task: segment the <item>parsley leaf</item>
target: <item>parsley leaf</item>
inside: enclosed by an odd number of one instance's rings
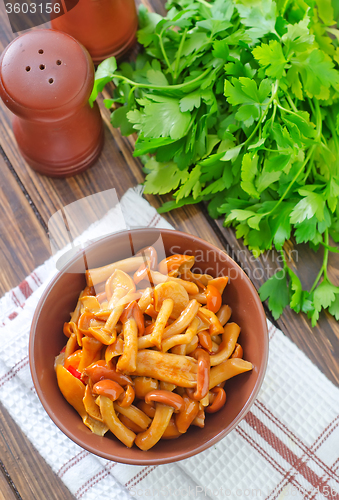
[[[253,198],[261,198],[254,184],[254,181],[258,172],[258,155],[244,154],[243,158],[241,170],[241,188]]]
[[[294,224],[303,222],[306,219],[311,219],[315,215],[318,221],[322,221],[324,218],[324,213],[325,201],[321,195],[313,192],[308,192],[303,190],[299,190],[300,194],[306,194],[306,196],[301,200],[297,204],[291,213],[290,218],[290,222]]]
[[[279,270],[260,287],[259,292],[260,297],[262,301],[268,300],[268,305],[273,314],[274,319],[278,319],[282,312],[285,307],[289,304],[290,300],[290,295],[289,290],[287,286],[287,281],[286,274],[284,270]]]
[[[312,320],[312,324],[314,327],[319,318],[320,311],[327,308],[331,308],[336,314],[337,310],[337,299],[339,291],[339,288],[334,286],[325,279],[315,290],[313,294],[313,309],[308,313]]]
[[[145,164],[145,169],[148,173],[145,185],[145,194],[164,194],[169,190],[167,189],[173,190],[177,188],[179,184],[187,180],[189,175],[187,171],[180,171],[175,162],[161,163],[157,162],[153,157]]]
[[[268,44],[263,44],[253,49],[253,55],[265,69],[266,76],[280,79],[285,73],[285,67],[287,62],[283,53],[281,44],[275,40],[271,40]]]
[[[339,320],[339,293],[337,293],[335,298],[329,307],[329,312],[335,317],[338,322]]]
[[[187,112],[181,112],[179,100],[169,97],[155,95],[151,95],[141,101],[144,106],[143,112],[136,110],[131,111],[126,115],[132,124],[133,122],[135,130],[142,130],[145,137],[151,137],[155,138],[162,137],[169,137],[174,140],[179,139],[184,136],[187,132],[191,122],[191,115]]]
[[[282,37],[287,53],[297,53],[306,51],[313,45],[315,37],[311,34],[309,29],[310,19],[307,15],[305,18],[298,23],[294,24],[289,24],[287,27],[287,31]]]
[[[299,278],[298,277],[291,269],[287,268],[290,279],[290,306],[295,312],[299,313],[302,307],[302,293],[303,295],[302,285]]]
[[[270,0],[261,0],[257,1],[252,5],[244,0],[237,3],[237,9],[244,25],[248,28],[247,32],[254,44],[258,39],[269,33],[275,33],[276,11],[276,5],[274,1]]]
[[[93,89],[91,95],[89,99],[90,105],[92,106],[98,95],[102,91],[106,84],[112,80],[113,75],[117,68],[117,64],[114,56],[103,61],[98,67],[95,76],[95,80]]]

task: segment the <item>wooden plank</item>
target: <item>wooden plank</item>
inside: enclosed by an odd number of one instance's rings
[[[28,500],[73,500],[73,496],[62,482],[53,472],[20,429],[13,421],[6,410],[0,405],[0,452],[1,460],[10,477],[18,493],[16,496],[5,496],[5,500],[19,499]],[[2,483],[0,480],[0,487],[2,492],[7,491],[1,487]],[[13,485],[10,490],[14,492]]]
[[[137,7],[141,4],[143,4],[148,10],[156,12],[164,16],[166,15],[166,10],[165,8],[166,0],[136,0]]]
[[[0,500],[19,500],[20,497],[16,494],[16,490],[10,477],[2,462],[0,460]]]
[[[0,197],[1,201],[0,208],[0,268],[2,269],[0,285],[0,296],[18,284],[36,267],[44,262],[50,255],[49,241],[47,235],[15,179],[15,178],[0,154]]]

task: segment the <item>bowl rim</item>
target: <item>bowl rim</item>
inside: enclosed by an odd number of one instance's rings
[[[29,337],[29,363],[32,379],[39,399],[46,412],[54,423],[65,435],[82,448],[100,457],[123,464],[144,466],[145,465],[159,465],[177,462],[196,455],[209,448],[218,442],[231,432],[243,419],[249,411],[259,393],[266,373],[268,360],[269,348],[269,339],[266,315],[258,293],[249,277],[241,267],[230,257],[226,251],[199,237],[179,230],[158,228],[143,227],[143,228],[130,229],[117,232],[96,240],[90,243],[71,258],[46,286],[39,300],[35,310],[31,325]],[[172,457],[158,458],[146,459],[148,458],[130,458],[126,459],[116,454],[111,454],[101,451],[90,445],[84,444],[82,440],[73,435],[57,414],[50,410],[44,394],[40,386],[39,379],[33,361],[35,329],[42,309],[49,294],[55,284],[67,270],[71,266],[78,260],[80,256],[97,245],[102,245],[107,240],[113,237],[117,237],[121,235],[144,231],[151,232],[160,232],[169,235],[174,232],[190,239],[196,240],[208,246],[215,251],[223,253],[236,267],[242,276],[248,283],[253,292],[254,301],[260,312],[261,322],[260,326],[263,330],[264,347],[263,352],[263,358],[258,376],[251,393],[243,407],[231,424],[208,440],[192,450],[179,452]]]

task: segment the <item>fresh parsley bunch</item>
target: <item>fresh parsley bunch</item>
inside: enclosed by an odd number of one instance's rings
[[[162,211],[207,200],[211,216],[215,218],[225,214],[225,225],[235,227],[236,233],[256,256],[275,246],[284,259],[284,269],[279,271],[260,288],[261,300],[266,300],[276,319],[288,304],[294,311],[307,313],[315,326],[323,307],[339,320],[339,288],[330,282],[327,272],[328,252],[339,250],[329,244],[329,238],[339,242],[338,198],[339,191],[339,30],[333,27],[339,10],[339,2],[328,0],[197,0],[170,0],[167,5],[168,15],[164,18],[141,7],[138,40],[143,47],[134,64],[121,63],[118,70],[114,57],[104,61],[97,70],[92,102],[109,80],[116,85],[112,99],[104,100],[108,108],[115,107],[111,118],[113,126],[120,127],[123,136],[138,132],[134,155],[142,158],[145,164],[145,193],[158,194],[173,193],[173,201],[163,204]],[[323,265],[310,291],[303,290],[299,278],[286,264],[282,247],[293,234],[297,243],[308,242],[313,250],[324,247]]]

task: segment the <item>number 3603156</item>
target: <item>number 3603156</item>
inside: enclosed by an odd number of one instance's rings
[[[39,13],[45,13],[49,14],[53,13],[58,14],[61,12],[61,5],[58,3],[42,3],[38,4],[34,3],[6,3],[5,5],[7,14],[19,14],[24,13],[22,14],[32,13],[30,14]]]

